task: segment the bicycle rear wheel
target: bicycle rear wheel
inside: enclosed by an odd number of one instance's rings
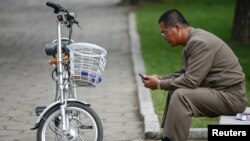
[[[63,131],[62,128],[62,118],[61,114],[60,105],[58,105],[49,110],[43,117],[40,123],[37,133],[37,141],[102,141],[103,135],[103,130],[101,122],[98,116],[90,107],[80,103],[76,102],[68,102],[68,104],[66,110],[67,117],[69,124],[68,128],[69,126],[68,132]]]

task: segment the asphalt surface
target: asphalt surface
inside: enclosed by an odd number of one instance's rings
[[[52,40],[56,39],[56,20],[52,10],[45,5],[46,0],[1,0],[0,9],[0,55],[0,102],[1,106],[0,111],[0,141],[32,141],[36,140],[36,130],[30,130],[36,122],[37,118],[34,111],[36,106],[45,106],[49,104],[53,101],[53,95],[54,85],[50,75],[53,67],[48,64],[49,57],[44,54],[44,45]],[[128,17],[129,9],[125,7],[115,7],[119,0],[71,0],[70,1],[50,0],[53,2],[59,3],[70,10],[77,13],[77,17],[83,29],[74,28],[72,38],[77,42],[84,42],[93,43],[103,47],[108,51],[106,68],[103,77],[103,82],[94,88],[80,88],[77,90],[78,94],[78,99],[90,103],[92,108],[96,111],[102,121],[104,129],[104,141],[122,141],[144,140],[143,121],[139,113],[138,99],[136,91],[135,79],[131,57],[128,30]],[[67,37],[67,29],[63,27],[63,37]]]

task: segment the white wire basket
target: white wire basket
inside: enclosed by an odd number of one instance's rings
[[[97,45],[89,43],[73,43],[68,46],[68,47],[70,51],[70,77],[73,82],[74,83],[79,86],[95,86],[102,81],[101,77],[104,70],[106,64],[106,60],[105,57],[107,53],[107,51],[103,48]]]

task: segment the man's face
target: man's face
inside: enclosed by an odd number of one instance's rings
[[[177,31],[176,27],[172,26],[174,27],[166,27],[162,21],[160,24],[160,30],[163,37],[172,47],[174,47],[178,45],[177,38]]]

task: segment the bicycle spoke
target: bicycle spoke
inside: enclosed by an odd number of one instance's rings
[[[83,141],[85,140],[81,137],[83,136],[79,136],[79,138]]]
[[[49,126],[49,128],[50,128],[52,132],[56,133],[56,135],[62,136],[63,134],[63,131],[59,128],[55,126],[54,127],[51,123]],[[62,134],[58,134],[61,133],[62,133]],[[53,127],[52,128],[52,126],[53,126]]]

